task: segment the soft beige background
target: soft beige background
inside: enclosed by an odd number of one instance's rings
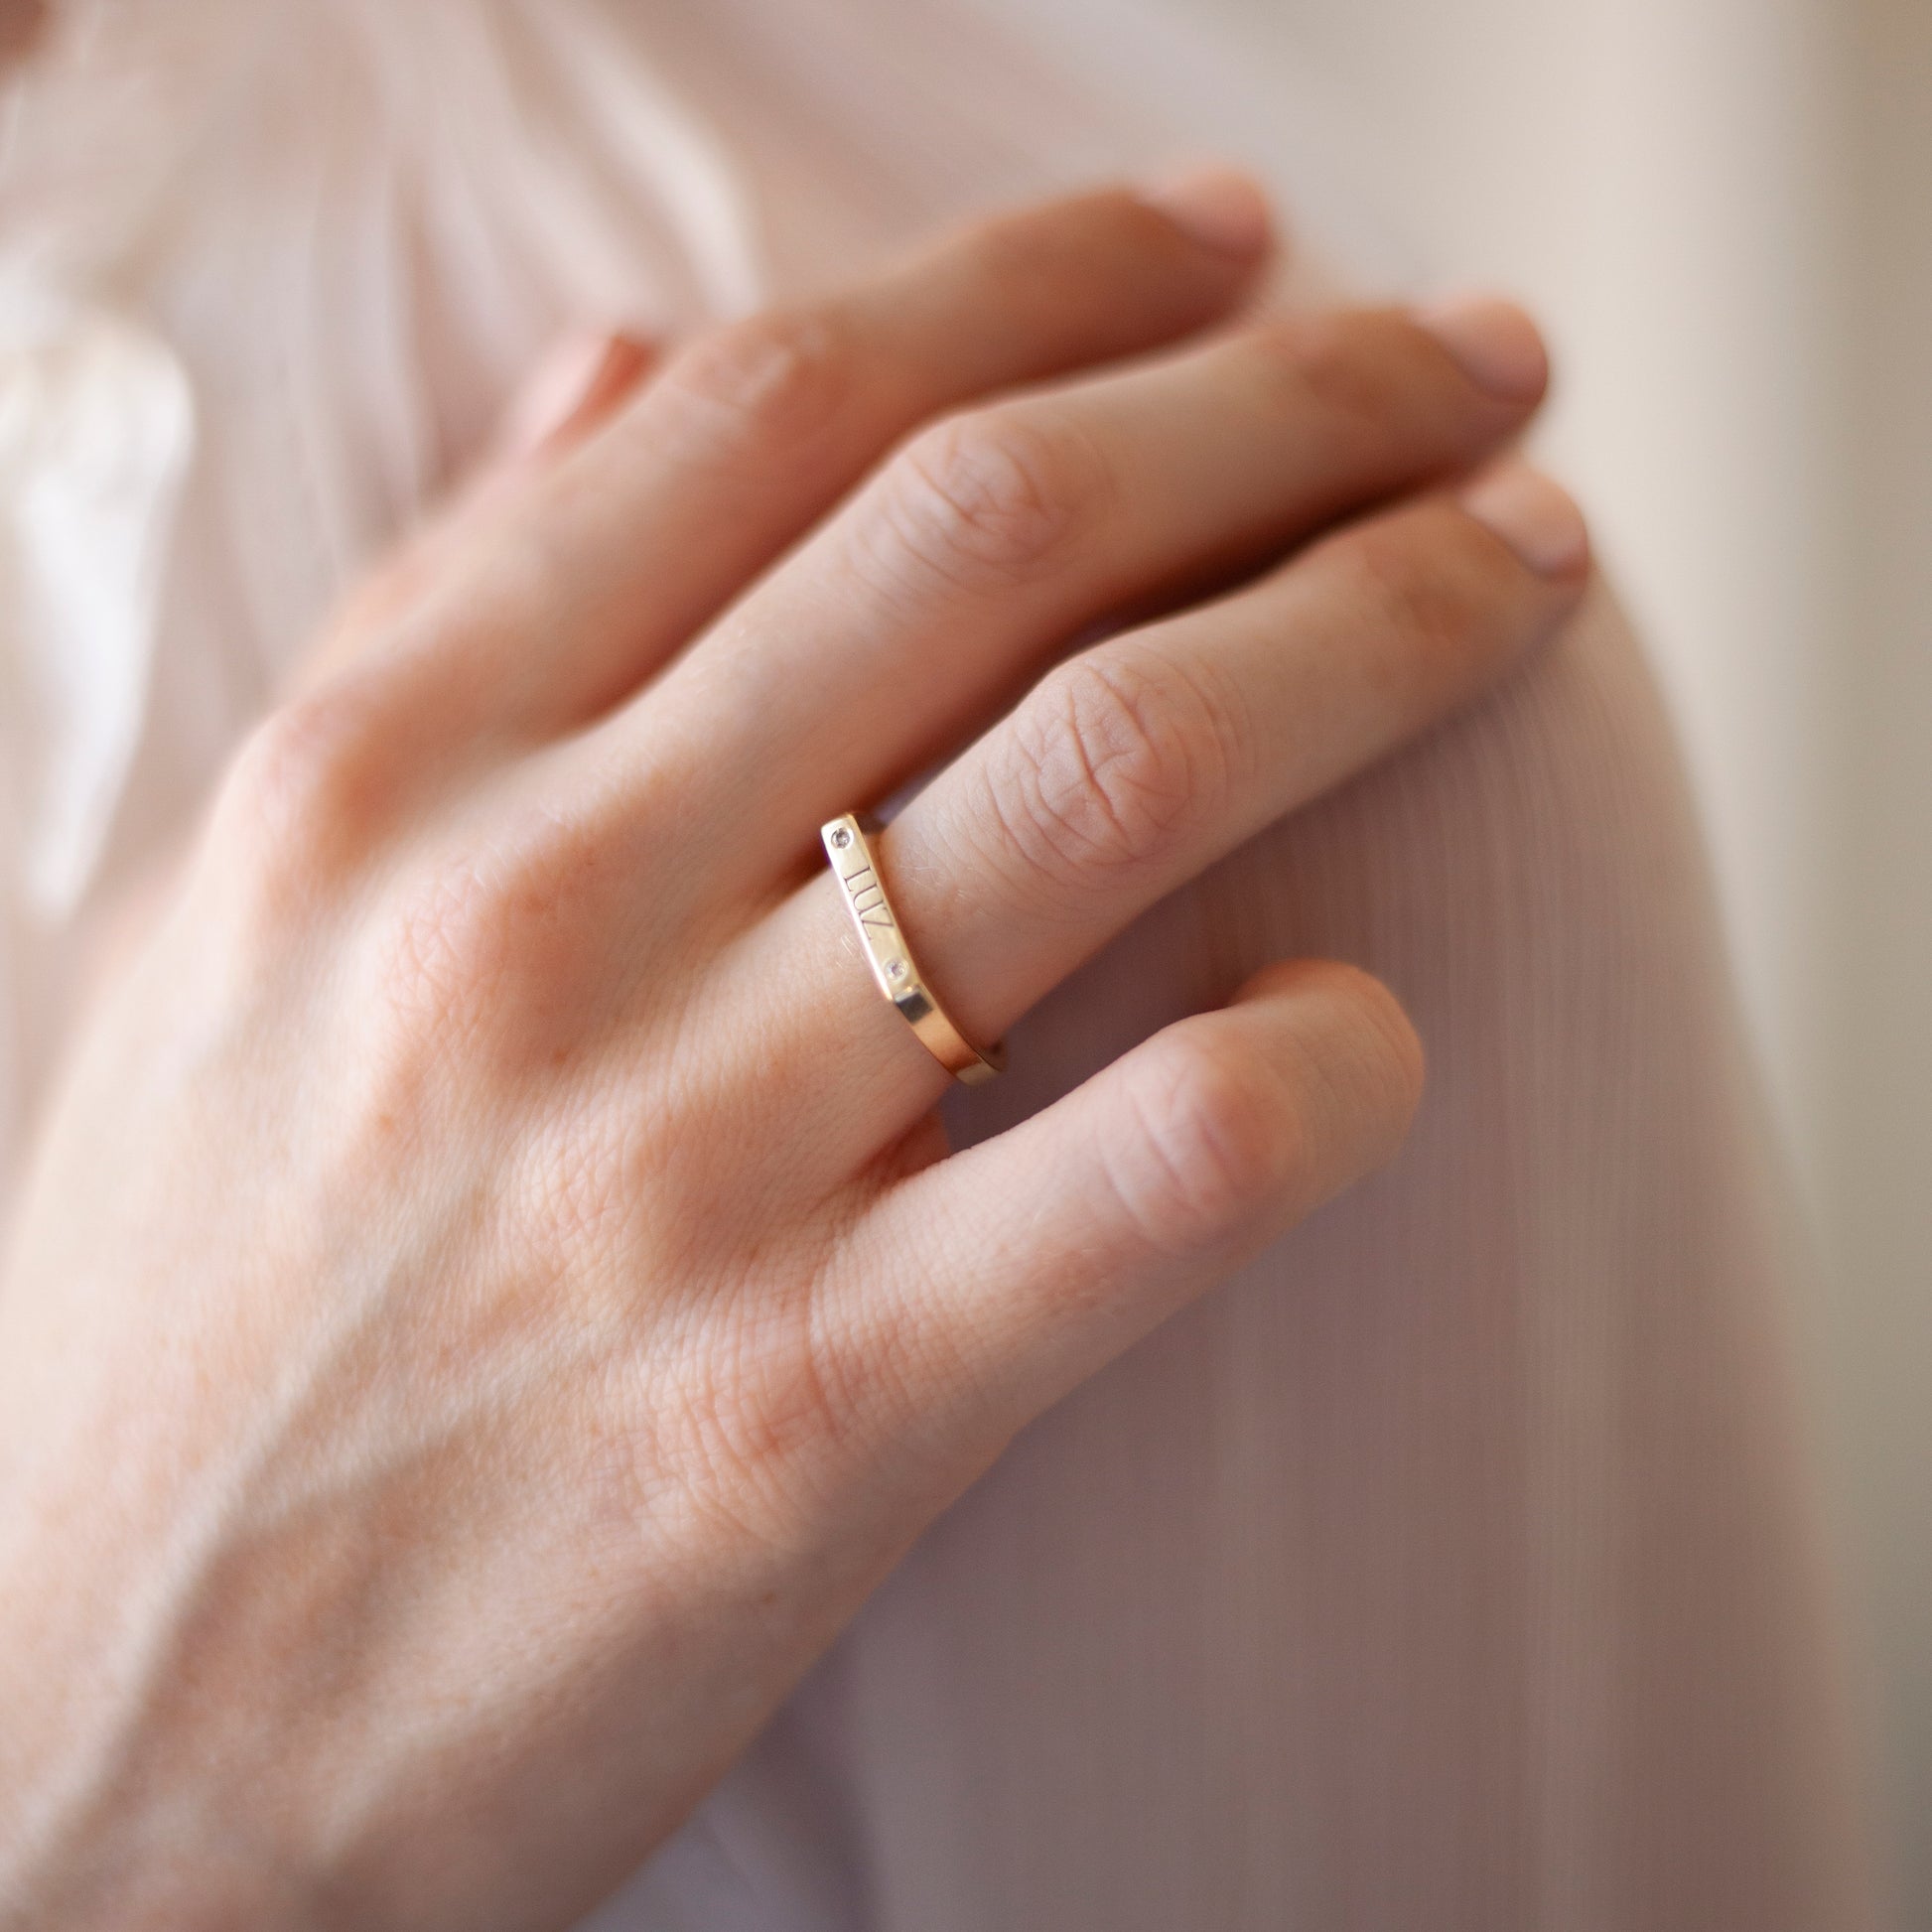
[[[1932,1927],[1932,4],[1905,0],[1213,0],[1315,62],[1355,118],[1370,189],[1445,274],[1525,290],[1549,322],[1565,366],[1550,450],[1587,495],[1600,535],[1652,635],[1698,771],[1746,995],[1828,1266],[1807,1321],[1819,1414],[1856,1601],[1877,1660],[1870,1687],[1904,1871],[1906,1924]]]

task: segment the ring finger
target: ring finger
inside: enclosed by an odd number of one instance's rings
[[[1146,908],[1269,823],[1331,788],[1454,710],[1554,630],[1578,603],[1587,577],[1588,539],[1575,504],[1550,481],[1512,460],[1454,493],[1421,498],[1339,530],[1252,588],[1086,649],[1047,675],[1019,707],[935,779],[875,842],[895,910],[930,984],[969,1040],[986,1043]],[[848,1117],[821,1136],[820,1155],[836,1169],[895,1139],[942,1091],[946,1075],[874,987],[851,930],[841,888],[828,874],[795,894],[749,943],[747,959],[783,1046],[763,1030],[764,1062],[851,1097]]]
[[[669,725],[706,750],[717,797],[705,799],[706,816],[760,885],[795,852],[798,833],[855,799],[878,798],[998,711],[1071,636],[1262,565],[1338,517],[1472,465],[1522,428],[1547,384],[1547,359],[1533,324],[1511,305],[1483,300],[1429,318],[1376,310],[1289,318],[1162,362],[1001,402],[940,425],[912,443],[788,566],[775,573],[611,729],[619,742],[654,743]]]

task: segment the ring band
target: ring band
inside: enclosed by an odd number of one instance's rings
[[[894,912],[862,822],[856,815],[844,814],[820,827],[828,860],[843,885],[845,900],[879,986],[934,1057],[964,1084],[975,1085],[989,1080],[1005,1067],[1005,1048],[999,1044],[983,1052],[968,1043],[923,978]]]

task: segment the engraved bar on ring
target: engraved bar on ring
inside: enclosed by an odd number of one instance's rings
[[[845,901],[879,987],[935,1058],[964,1084],[981,1084],[1005,1067],[1004,1046],[997,1045],[982,1051],[965,1039],[925,981],[899,926],[880,875],[865,824],[849,812],[821,826],[821,838],[829,861],[842,886]]]

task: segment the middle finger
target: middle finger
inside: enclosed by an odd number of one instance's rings
[[[1427,496],[1344,527],[1267,578],[1225,599],[1093,646],[1044,678],[1020,707],[940,773],[874,844],[902,939],[966,1038],[982,1046],[1146,908],[1271,822],[1326,791],[1440,720],[1498,677],[1574,610],[1587,579],[1588,539],[1576,505],[1550,481],[1508,462],[1456,494]],[[890,1142],[944,1088],[944,1073],[878,991],[858,956],[838,882],[819,877],[794,894],[745,945],[743,976],[728,973],[719,995],[762,1019],[753,1031],[767,1084],[793,1070],[819,1093],[845,1093],[857,1108],[822,1107],[812,1156],[834,1173]]]
[[[878,797],[969,733],[1075,635],[1133,607],[1258,565],[1345,513],[1473,463],[1520,430],[1547,386],[1547,360],[1533,324],[1512,305],[1482,300],[1430,316],[1376,310],[1290,319],[1156,365],[999,403],[943,423],[914,441],[786,567],[749,597],[613,730],[646,734],[671,724],[709,748],[718,790],[704,805],[757,889],[794,860],[822,819]]]

